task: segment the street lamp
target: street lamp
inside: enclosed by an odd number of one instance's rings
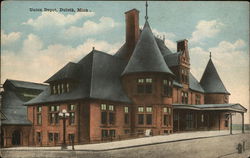
[[[65,140],[66,136],[65,138],[66,130],[66,120],[69,116],[69,114],[66,109],[63,109],[62,112],[59,113],[59,118],[63,120],[63,142],[61,147],[62,151],[63,149],[67,149],[66,138]]]

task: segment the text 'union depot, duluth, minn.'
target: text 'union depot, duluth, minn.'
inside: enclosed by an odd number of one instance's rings
[[[29,11],[32,12],[92,12],[92,11],[86,8],[29,8]]]

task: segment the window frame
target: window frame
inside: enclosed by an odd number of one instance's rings
[[[60,105],[51,105],[49,106],[48,115],[49,116],[48,119],[49,125],[59,125],[59,119]]]

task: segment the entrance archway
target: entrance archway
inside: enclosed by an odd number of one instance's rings
[[[12,145],[18,146],[19,144],[20,146],[21,140],[21,135],[19,130],[15,130],[12,134]]]

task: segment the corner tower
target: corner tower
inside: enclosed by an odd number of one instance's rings
[[[203,88],[205,92],[205,104],[221,104],[228,103],[229,101],[229,97],[230,93],[228,92],[219,76],[219,75],[215,67],[211,58],[211,52],[210,54],[210,58],[204,72],[202,77],[200,83]]]

